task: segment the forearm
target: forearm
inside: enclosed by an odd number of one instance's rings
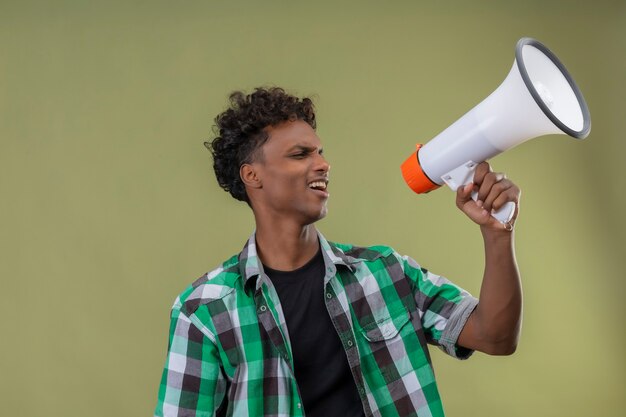
[[[511,354],[515,351],[520,332],[522,316],[522,296],[520,279],[514,252],[514,233],[512,229],[519,213],[520,189],[502,173],[494,173],[485,161],[477,166],[472,183],[458,189],[456,204],[470,219],[480,226],[485,248],[485,269],[478,304],[468,319],[456,342],[461,346],[495,355]],[[516,209],[505,226],[490,215],[492,209],[498,210],[508,202],[516,203]],[[476,202],[471,197],[471,190],[478,191]]]
[[[514,232],[482,229],[485,248],[485,269],[479,297],[479,303],[473,314],[477,332],[485,344],[488,353],[497,354],[510,354],[515,350],[520,333],[522,317],[522,294],[520,277],[515,257],[514,244]]]

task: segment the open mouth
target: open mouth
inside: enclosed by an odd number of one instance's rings
[[[329,195],[327,191],[328,181],[321,180],[319,181],[314,181],[308,184],[308,187],[313,190],[321,194],[325,197],[329,197],[327,196]]]
[[[324,181],[316,181],[308,184],[309,188],[315,189],[318,190],[325,191],[327,187],[327,183]]]

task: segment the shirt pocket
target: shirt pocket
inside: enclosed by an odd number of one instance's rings
[[[410,321],[410,314],[407,309],[403,307],[397,311],[391,312],[386,316],[370,323],[364,325],[361,329],[361,333],[366,340],[370,342],[379,342],[395,338],[406,324]]]

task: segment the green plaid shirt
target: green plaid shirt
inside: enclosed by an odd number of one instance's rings
[[[444,416],[426,343],[435,344],[454,357],[463,359],[473,352],[456,346],[458,335],[477,303],[476,299],[444,278],[420,268],[415,261],[383,246],[359,247],[328,242],[319,234],[326,270],[323,294],[329,314],[342,344],[363,405],[366,416]],[[172,309],[168,351],[155,412],[155,416],[304,416],[302,402],[293,370],[292,354],[286,322],[277,294],[258,259],[254,233],[240,254],[232,257],[215,270],[202,276],[177,298]]]

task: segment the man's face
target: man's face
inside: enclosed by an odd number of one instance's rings
[[[283,122],[265,129],[270,136],[260,149],[262,156],[253,164],[262,185],[254,194],[253,207],[261,212],[286,218],[292,218],[303,225],[310,224],[324,217],[327,213],[327,202],[329,195],[327,191],[328,177],[330,166],[322,154],[321,141],[309,124],[301,120]]]

